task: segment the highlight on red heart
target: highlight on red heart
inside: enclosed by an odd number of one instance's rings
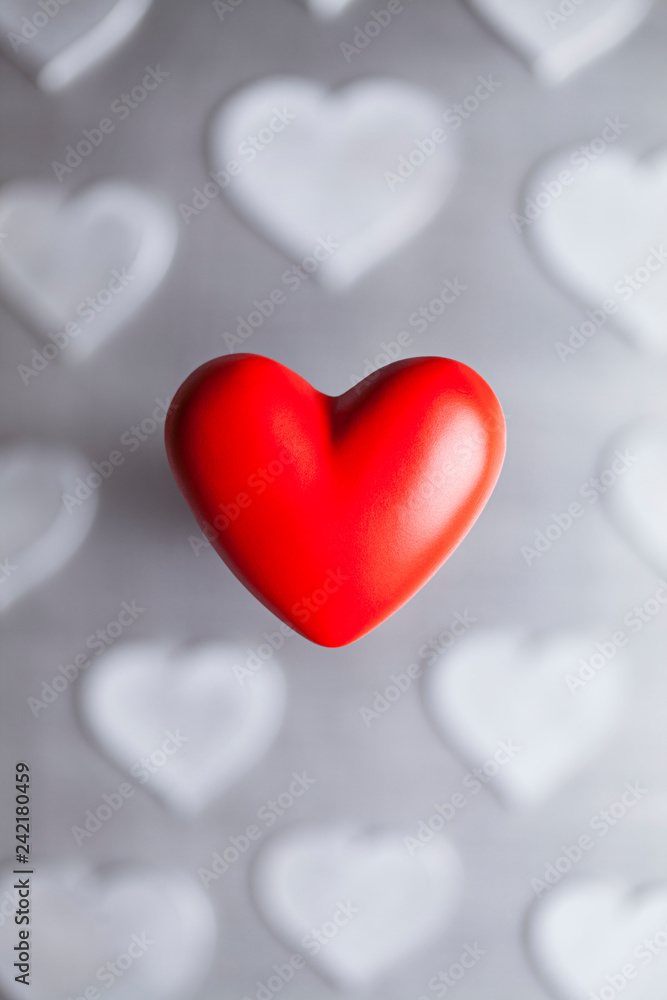
[[[287,367],[259,355],[237,354],[208,361],[189,376],[174,397],[166,422],[166,448],[172,472],[202,531],[229,568],[258,600],[304,637],[322,646],[339,647],[361,638],[399,609],[434,575],[467,534],[488,501],[500,473],[505,453],[505,424],[501,406],[488,384],[468,365],[438,357],[404,359],[384,367],[339,397],[324,395]]]

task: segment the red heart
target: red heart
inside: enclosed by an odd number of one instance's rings
[[[167,419],[166,440],[171,469],[203,532],[238,579],[272,612],[306,638],[325,646],[343,646],[367,634],[411,598],[432,576],[465,536],[487,502],[501,469],[505,446],[505,427],[501,406],[486,382],[466,365],[436,357],[402,360],[386,366],[340,397],[325,396],[280,363],[257,355],[237,354],[210,361],[193,372],[176,393]]]

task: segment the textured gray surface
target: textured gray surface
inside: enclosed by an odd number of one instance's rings
[[[446,277],[459,277],[470,289],[414,343],[409,353],[447,355],[475,367],[494,387],[508,416],[509,451],[499,487],[471,536],[423,591],[381,628],[346,650],[326,650],[292,637],[279,655],[289,684],[285,725],[267,757],[193,823],[178,820],[148,795],[139,795],[80,851],[69,828],[122,779],[82,733],[71,689],[34,720],[25,701],[85,646],[85,637],[114,618],[122,601],[134,599],[145,608],[131,638],[191,640],[222,639],[256,648],[274,621],[209,550],[195,557],[188,542],[194,523],[168,472],[160,434],[149,439],[103,487],[97,524],[84,547],[65,569],[10,611],[1,623],[2,701],[0,796],[10,804],[12,761],[26,756],[34,768],[35,849],[50,859],[157,861],[195,871],[299,771],[307,768],[319,781],[285,820],[414,826],[457,788],[467,767],[444,745],[428,721],[416,687],[369,729],[358,711],[460,611],[468,610],[484,626],[531,630],[572,625],[602,640],[633,605],[655,592],[657,575],[616,532],[597,504],[541,561],[528,568],[519,549],[571,501],[598,466],[601,452],[617,429],[638,415],[665,414],[664,363],[649,361],[608,329],[563,365],[553,347],[585,310],[547,278],[508,220],[532,166],[557,148],[595,136],[608,114],[627,120],[626,147],[643,154],[665,141],[667,9],[661,3],[626,44],[555,90],[540,87],[517,57],[455,0],[417,0],[348,67],[338,49],[373,6],[361,0],[335,21],[320,23],[293,0],[246,0],[221,23],[209,4],[159,0],[137,33],[103,65],[57,97],[42,94],[5,58],[0,63],[0,183],[17,178],[53,179],[50,164],[156,62],[170,78],[69,177],[67,189],[114,176],[145,185],[175,207],[206,179],[206,125],[224,95],[272,72],[296,73],[334,86],[361,75],[386,74],[424,85],[448,105],[472,92],[479,74],[493,73],[503,86],[460,130],[462,166],[453,196],[424,231],[344,295],[331,295],[309,281],[255,333],[247,347],[293,367],[322,391],[338,395],[386,339],[394,339],[412,311],[433,297]],[[489,953],[455,990],[461,1000],[530,1000],[547,995],[530,968],[523,944],[524,920],[534,897],[528,881],[631,779],[652,789],[649,801],[578,866],[582,873],[621,876],[638,883],[665,878],[664,646],[667,620],[657,619],[628,648],[632,686],[622,726],[594,760],[539,807],[513,814],[485,791],[447,829],[465,867],[465,899],[448,933],[399,968],[374,994],[380,1000],[426,996],[428,980],[458,956],[465,942],[478,941]],[[16,373],[36,341],[1,307],[0,431],[3,438],[29,437],[77,447],[93,461],[106,457],[129,426],[142,419],[197,365],[225,351],[222,334],[281,278],[287,259],[218,200],[188,226],[182,224],[173,270],[151,301],[84,366],[53,365],[25,387]],[[288,952],[264,927],[249,897],[247,857],[209,890],[221,925],[217,957],[197,1000],[250,997]],[[321,1000],[333,993],[314,972],[304,971],[282,993],[287,998]],[[0,834],[11,853],[9,810]]]

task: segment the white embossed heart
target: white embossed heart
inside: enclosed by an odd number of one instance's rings
[[[443,129],[443,110],[436,98],[418,87],[388,79],[365,79],[332,93],[310,80],[276,76],[251,85],[226,100],[214,118],[210,139],[210,153],[216,181],[241,215],[290,255],[295,263],[284,283],[292,290],[311,275],[330,289],[345,288],[430,222],[449,194],[457,171],[453,141]]]
[[[620,330],[644,350],[663,353],[667,350],[667,150],[639,162],[622,149],[605,147],[604,139],[598,147],[589,146],[589,153],[564,152],[544,163],[531,178],[527,195],[538,208],[523,227],[549,272],[560,284]],[[562,184],[564,172],[569,172],[570,179]]]
[[[662,573],[667,573],[667,421],[646,419],[629,426],[616,438],[608,450],[610,455],[621,456],[625,466],[625,473],[603,495],[604,507],[614,524],[646,560]],[[611,464],[608,456],[605,465]]]
[[[272,743],[282,722],[285,698],[283,674],[275,662],[265,663],[251,678],[243,674],[244,655],[241,649],[216,642],[190,648],[178,648],[164,644],[137,643],[119,646],[99,660],[86,677],[81,690],[81,708],[84,721],[105,753],[123,770],[175,810],[187,815],[197,814],[261,759]]]
[[[91,873],[76,865],[58,866],[44,862],[36,865],[33,875],[15,875],[9,868],[3,871],[0,884],[2,898],[18,906],[22,891],[19,879],[29,879],[29,896],[23,889],[24,911],[29,915],[29,987],[14,978],[22,973],[15,968],[20,927],[11,919],[0,923],[0,985],[4,996],[11,1000],[29,995],[34,1000],[53,1000],[57,998],[100,997],[112,990],[113,1000],[139,1000],[142,996],[158,1000],[181,1000],[184,995],[190,996],[204,978],[212,960],[216,936],[215,916],[204,891],[190,876],[176,870],[137,866],[114,866]]]
[[[6,444],[0,448],[0,507],[2,514],[0,521],[0,611],[4,611],[26,593],[59,570],[79,548],[87,536],[96,512],[96,494],[91,495],[87,501],[68,511],[63,502],[63,494],[73,494],[77,487],[77,480],[90,474],[90,468],[82,457],[67,450],[36,444]]]
[[[551,0],[468,0],[472,8],[527,61],[534,73],[545,83],[552,84],[560,82],[592,61],[622,43],[644,19],[652,5],[652,0],[579,0],[558,5]]]
[[[623,882],[592,878],[573,878],[548,891],[536,905],[529,922],[528,945],[531,958],[545,984],[554,996],[577,1000],[620,995],[627,1000],[663,1000],[667,978],[667,889],[663,884],[632,891]]]
[[[444,738],[465,761],[479,770],[478,778],[510,806],[530,806],[538,804],[594,757],[616,726],[621,715],[625,688],[620,652],[607,660],[596,644],[596,638],[557,632],[526,640],[519,632],[491,630],[468,635],[434,665],[426,679],[424,694],[428,712]]]
[[[139,23],[151,5],[152,0],[96,0],[95,5],[83,0],[5,0],[0,8],[0,48],[45,91],[56,91],[71,83],[83,73],[94,66],[125,41]]]
[[[11,182],[0,189],[0,230],[5,235],[0,245],[0,297],[23,322],[48,343],[49,356],[74,361],[87,357],[112,333],[127,321],[153,292],[169,268],[176,246],[177,232],[173,214],[152,196],[124,182],[97,183],[66,201],[57,185],[28,182]]]
[[[387,831],[364,832],[350,826],[320,827],[303,826],[284,830],[267,843],[255,861],[252,876],[255,901],[266,922],[289,947],[298,950],[314,968],[339,988],[366,990],[402,961],[443,932],[457,907],[462,889],[462,872],[458,858],[446,840],[440,836],[411,857],[398,833]]]

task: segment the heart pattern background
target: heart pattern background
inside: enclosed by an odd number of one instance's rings
[[[150,8],[152,0],[99,0],[93,8],[83,0],[68,0],[67,5],[58,0],[50,4],[41,4],[32,0],[28,3],[17,0],[8,0],[0,12],[0,44],[4,53],[35,79],[38,86],[48,92],[57,91],[73,82],[95,66],[128,38]]]
[[[7,443],[0,450],[0,491],[3,503],[3,515],[0,527],[0,551],[2,555],[2,583],[0,587],[0,611],[7,610],[14,602],[57,571],[73,556],[84,541],[92,525],[96,510],[96,495],[90,495],[87,503],[70,512],[65,509],[62,498],[64,494],[73,494],[77,487],[77,480],[90,474],[90,467],[82,456],[68,451],[43,445]]]
[[[586,665],[597,652],[594,638],[560,633],[527,639],[520,635],[494,631],[474,634],[459,643],[455,652],[444,656],[430,671],[425,688],[426,707],[445,739],[451,742],[469,764],[477,765],[490,760],[498,764],[489,768],[490,788],[512,806],[538,806],[578,769],[585,766],[619,725],[625,700],[625,668],[617,661],[594,677],[593,683],[579,684],[582,661]]]
[[[305,949],[313,964],[342,989],[367,991],[413,949],[442,933],[459,903],[462,887],[461,865],[452,848],[441,837],[410,858],[399,835],[386,831],[367,833],[349,828],[302,829],[289,830],[270,842],[258,858],[253,875],[256,900],[261,913],[294,950]]]
[[[665,513],[667,509],[667,424],[662,420],[646,418],[621,431],[608,449],[609,456],[622,450],[634,460],[627,473],[618,484],[618,489],[611,491],[605,496],[607,512],[614,523],[629,541],[660,574],[667,573],[667,534],[665,530]]]
[[[354,0],[301,0],[311,12],[317,16],[323,18],[329,18],[334,17],[342,13],[350,4]]]
[[[60,866],[41,865],[39,875],[33,879],[32,898],[34,909],[33,941],[35,953],[30,990],[36,1000],[46,1000],[50,997],[113,989],[114,996],[127,1000],[149,993],[158,1000],[175,1000],[204,977],[212,961],[216,938],[215,916],[202,888],[186,872],[121,866],[92,873],[75,864]],[[24,995],[25,985],[15,982],[17,927],[12,920],[0,925],[0,982],[4,995],[13,1000]],[[6,869],[2,879],[2,897],[16,899],[16,875]]]
[[[613,989],[634,1000],[657,1000],[662,994],[667,973],[667,959],[662,942],[667,932],[667,891],[663,885],[631,890],[626,884],[600,879],[575,880],[554,890],[535,909],[529,928],[531,954],[545,981],[561,995],[583,1000],[591,995]]]
[[[593,310],[602,310],[602,316],[627,335],[641,348],[656,354],[664,353],[667,348],[665,332],[667,317],[667,247],[667,216],[662,208],[667,190],[667,153],[663,151],[646,161],[638,162],[624,150],[610,147],[603,137],[589,153],[568,152],[546,162],[531,180],[527,194],[540,212],[528,231],[537,252],[551,274]],[[615,130],[606,126],[605,135],[616,141]]]
[[[651,248],[662,254],[666,8],[627,0],[517,4],[427,0],[332,3],[160,0],[130,32],[107,31],[91,65],[90,27],[142,5],[69,1],[16,53],[7,37],[9,12],[34,19],[52,0],[10,0],[0,15],[0,331],[4,360],[0,370],[0,539],[19,539],[24,559],[1,549],[0,786],[6,861],[13,860],[14,762],[30,763],[35,915],[46,921],[38,945],[49,999],[80,1000],[103,964],[127,953],[132,937],[155,927],[155,943],[100,995],[207,1000],[430,1000],[434,998],[538,1000],[606,1000],[623,959],[639,968],[618,995],[648,1000],[665,993],[662,951],[666,808],[664,738],[667,546],[663,536],[664,284]],[[169,475],[158,420],[181,381],[200,364],[229,351],[250,351],[278,359],[327,394],[339,394],[394,359],[435,355],[459,359],[486,378],[507,412],[507,462],[491,503],[442,572],[384,625],[347,649],[320,649],[280,625],[228,572],[193,521]],[[58,346],[59,324],[132,262],[142,270],[63,351]],[[11,999],[14,896],[5,880],[0,897],[0,992]],[[60,183],[54,169],[108,115],[116,126]],[[140,101],[147,66],[166,74],[164,85]],[[612,287],[627,271],[640,286],[626,300]],[[19,592],[19,568],[36,549],[40,561]],[[648,935],[659,952],[649,964],[633,952]],[[86,500],[68,510],[57,501],[77,490]],[[287,118],[287,82],[301,113]],[[328,238],[345,248],[324,260]]]
[[[0,248],[0,294],[15,313],[47,342],[65,334],[60,357],[73,362],[89,356],[110,334],[127,321],[151,294],[167,272],[175,251],[177,235],[174,221],[169,212],[152,197],[120,182],[95,185],[65,203],[57,187],[17,181],[0,190],[0,228],[5,232]]]
[[[313,255],[321,264],[314,274],[325,287],[342,290],[431,221],[451,191],[457,169],[452,140],[443,131],[443,110],[428,92],[400,81],[378,79],[357,81],[332,95],[310,80],[277,77],[261,81],[227,99],[215,117],[210,136],[211,160],[215,173],[241,158],[241,170],[224,190],[237,211],[297,260]],[[267,141],[260,156],[244,137],[257,133],[261,143],[264,128]],[[430,143],[428,154],[417,146],[421,136]],[[437,143],[428,137],[438,128],[443,138]]]
[[[523,56],[537,77],[546,84],[557,84],[624,41],[641,23],[652,6],[652,0],[588,0],[584,3],[577,2],[557,4],[547,0],[468,0],[472,8],[504,39]]]
[[[253,676],[238,678],[244,653],[239,649],[214,643],[180,652],[163,645],[127,644],[106,655],[87,676],[81,699],[82,718],[108,757],[179,813],[195,815],[260,759],[272,743],[282,721],[285,698],[284,678],[275,662],[266,665]],[[160,749],[167,741],[168,751]]]

